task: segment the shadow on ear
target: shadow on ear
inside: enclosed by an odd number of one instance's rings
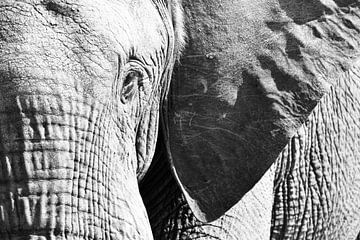
[[[188,45],[175,72],[168,98],[164,108],[165,137],[174,173],[195,215],[202,221],[211,221],[221,216],[241,199],[261,178],[278,156],[289,140],[334,82],[336,78],[350,67],[358,54],[360,19],[350,11],[333,6],[324,6],[320,0],[317,7],[324,7],[326,15],[319,15],[319,11],[307,11],[303,18],[298,13],[294,22],[294,13],[306,10],[306,3],[292,6],[289,10],[280,0],[208,1],[187,1],[183,2],[188,33]]]

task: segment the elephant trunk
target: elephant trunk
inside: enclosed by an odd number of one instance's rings
[[[107,115],[108,107],[89,103],[80,99],[66,99],[57,95],[27,95],[23,94],[19,96],[7,96],[0,103],[0,239],[20,239],[31,236],[35,239],[40,236],[50,239],[136,239],[151,238],[151,232],[144,207],[138,191],[135,169],[130,163],[135,154],[128,151],[125,144],[116,144],[114,137],[117,133]]]

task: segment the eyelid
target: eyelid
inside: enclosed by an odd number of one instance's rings
[[[139,79],[139,85],[142,86],[146,84],[149,84],[150,82],[150,77],[149,76],[143,77],[145,76],[141,77],[141,79]]]
[[[147,66],[140,61],[135,59],[131,59],[129,63],[129,67],[127,68],[134,70],[138,70],[138,72],[142,73],[143,78],[146,79],[145,76],[150,79],[152,79],[152,75],[150,70],[149,70]]]
[[[136,69],[132,68],[127,74],[124,80],[123,84],[126,85],[130,84],[130,81],[128,84],[126,81],[129,74],[134,74],[133,78],[137,78],[137,82],[139,86],[143,86],[150,83],[150,78],[146,71],[143,70],[138,68]]]

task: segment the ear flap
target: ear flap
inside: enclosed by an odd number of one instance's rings
[[[183,2],[188,30],[188,43],[175,74],[164,111],[167,118],[164,119],[166,140],[174,171],[189,203],[196,216],[203,221],[211,221],[219,217],[236,203],[257,183],[277,157],[288,141],[307,117],[339,75],[345,73],[359,53],[359,32],[360,20],[351,8],[341,9],[335,5],[327,6],[321,1],[315,1],[316,8],[307,7],[308,1],[299,1],[305,3],[289,5],[288,0],[202,1],[188,1]]]

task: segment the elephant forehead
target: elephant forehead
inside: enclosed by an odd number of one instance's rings
[[[127,52],[130,49],[135,49],[145,55],[153,54],[153,52],[167,44],[168,25],[164,18],[166,16],[160,16],[159,9],[165,6],[158,6],[151,1],[122,1],[109,0],[100,2],[94,0],[88,1],[82,0],[78,1],[72,0],[49,0],[45,1],[35,0],[21,0],[19,1],[11,0],[0,1],[0,11],[10,10],[16,12],[19,21],[31,15],[38,21],[58,34],[67,34],[74,31],[79,34],[88,36],[90,34],[104,37],[104,45],[109,44],[105,47],[111,47],[116,51],[123,51]],[[35,32],[39,29],[33,29]]]
[[[148,55],[153,54],[153,52],[164,47],[167,43],[168,26],[166,25],[167,21],[160,16],[159,12],[155,5],[152,1],[121,1],[109,0],[100,5],[98,1],[92,0],[94,1],[80,1],[81,6],[80,9],[83,13],[85,19],[94,30],[102,33],[116,43],[120,43],[122,47],[127,49],[132,48],[140,52],[144,55]],[[156,6],[160,8],[161,6]]]
[[[152,1],[121,1],[109,0],[100,2],[95,0],[89,1],[75,1],[73,0],[69,1],[53,0],[46,3],[46,8],[50,11],[60,14],[69,15],[73,17],[74,21],[97,33],[101,33],[107,38],[115,44],[120,44],[122,48],[128,49],[131,48],[136,48],[143,53],[151,53],[154,49],[158,49],[165,44],[164,40],[166,29],[164,22]]]
[[[23,88],[28,92],[32,86],[38,90],[51,91],[60,87],[63,95],[68,88],[70,95],[75,87],[86,90],[106,99],[111,89],[119,67],[123,65],[132,57],[143,60],[150,65],[149,68],[158,68],[165,63],[159,62],[166,58],[152,56],[163,56],[168,42],[166,24],[164,24],[158,11],[150,1],[104,1],[100,4],[95,1],[75,1],[55,0],[43,1],[33,0],[21,1],[8,0],[0,2],[0,42],[2,46],[0,50],[0,72],[11,72],[13,79],[26,78],[26,87],[23,79],[18,80],[19,85],[18,89]]]

